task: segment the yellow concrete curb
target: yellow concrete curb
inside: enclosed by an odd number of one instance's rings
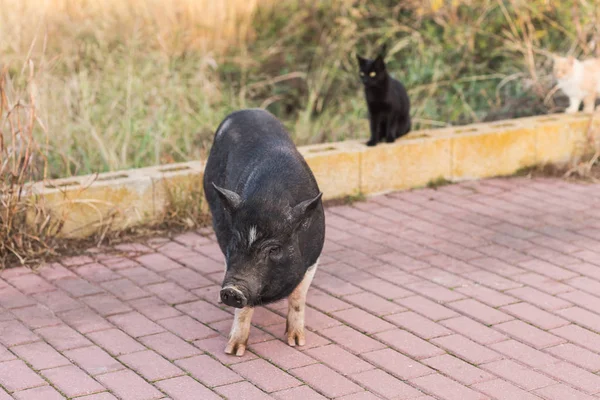
[[[588,145],[590,114],[556,114],[432,130],[416,131],[391,144],[383,143],[373,147],[366,147],[362,141],[351,141],[305,146],[299,148],[315,175],[326,200],[360,194],[369,195],[388,191],[421,187],[441,178],[455,181],[513,174],[520,169],[538,164],[567,162],[581,156]],[[204,163],[197,161],[34,183],[28,190],[35,202],[43,202],[43,208],[65,222],[58,234],[63,237],[87,237],[103,229],[119,229],[153,222],[160,218],[173,201],[173,195],[185,197],[193,191],[201,190]],[[27,220],[31,224],[40,224],[40,217],[33,206]],[[600,117],[592,122],[594,130],[600,127]]]

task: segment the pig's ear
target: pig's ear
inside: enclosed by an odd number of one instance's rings
[[[294,226],[298,226],[310,216],[312,212],[317,206],[322,196],[322,191],[316,197],[306,200],[302,202],[295,206],[292,210],[292,219]]]
[[[232,212],[239,208],[242,202],[241,197],[236,193],[232,191],[219,187],[213,182],[212,185],[217,192],[226,209],[230,212]]]

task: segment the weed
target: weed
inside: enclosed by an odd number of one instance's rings
[[[449,180],[442,176],[439,176],[439,177],[435,179],[428,182],[426,186],[429,188],[431,188],[435,189],[441,186],[449,185],[453,182]]]

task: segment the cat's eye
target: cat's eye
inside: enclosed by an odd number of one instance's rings
[[[368,75],[371,77],[375,77],[376,76],[376,72],[372,72]]]

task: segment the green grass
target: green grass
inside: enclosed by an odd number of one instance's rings
[[[557,110],[553,102],[542,101],[552,86],[549,60],[545,52],[590,54],[589,42],[597,33],[593,7],[575,0],[562,2],[489,0],[472,2],[460,1],[437,8],[438,3],[400,2],[386,0],[310,2],[290,0],[279,2],[258,1],[258,8],[249,16],[253,33],[229,46],[204,49],[177,38],[186,32],[173,32],[167,45],[158,42],[147,20],[128,13],[130,21],[118,20],[114,13],[91,14],[84,25],[68,19],[53,20],[46,37],[43,24],[30,29],[40,33],[32,47],[28,41],[11,46],[15,39],[0,47],[0,63],[9,70],[8,96],[15,102],[27,81],[23,66],[30,57],[36,69],[37,114],[48,135],[48,146],[43,148],[48,158],[50,178],[204,158],[211,144],[213,132],[227,113],[242,107],[265,107],[285,122],[297,144],[303,144],[368,137],[367,112],[355,66],[355,52],[369,56],[385,41],[389,42],[388,67],[393,76],[403,81],[411,96],[414,129],[436,127],[546,113]],[[0,7],[0,22],[16,24],[22,16],[11,15],[11,8]],[[41,128],[37,130],[42,147],[46,144]],[[580,20],[572,12],[578,3]]]

